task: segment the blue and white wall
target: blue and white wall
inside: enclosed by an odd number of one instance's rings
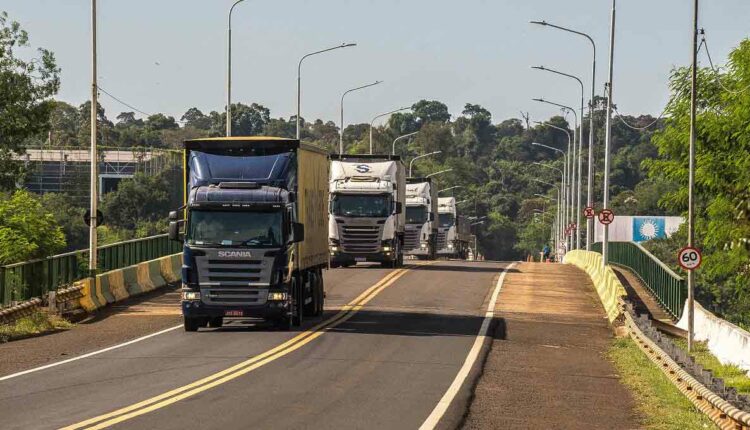
[[[609,241],[624,241],[643,242],[651,239],[668,237],[676,231],[685,220],[683,217],[665,216],[616,216],[614,221],[609,227]],[[599,242],[603,240],[603,226],[595,218],[595,241]]]

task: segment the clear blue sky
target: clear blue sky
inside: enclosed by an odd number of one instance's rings
[[[578,105],[580,91],[573,81],[528,68],[540,64],[581,76],[590,83],[590,49],[587,41],[558,31],[527,24],[530,19],[542,19],[592,34],[598,45],[597,91],[601,93],[607,68],[610,1],[604,0],[321,0],[246,1],[236,7],[233,17],[233,101],[258,102],[270,108],[273,117],[293,115],[295,108],[296,63],[302,54],[345,42],[356,42],[359,46],[307,59],[303,71],[303,118],[337,120],[340,94],[346,89],[381,79],[385,84],[347,96],[346,122],[369,122],[374,115],[424,99],[442,100],[456,116],[467,101],[488,107],[496,121],[519,116],[519,110],[531,112],[532,119],[542,119],[558,112],[529,99],[540,96],[560,103]],[[179,118],[185,110],[194,105],[205,112],[223,109],[225,97],[226,14],[233,0],[99,0],[99,86],[146,112],[164,112]],[[690,57],[691,0],[620,0],[618,7],[615,57],[614,100],[622,113],[659,113],[668,98],[667,77],[672,66],[688,64]],[[77,105],[88,98],[90,69],[89,50],[89,0],[3,0],[0,7],[30,32],[32,44],[53,50],[62,69],[61,99]],[[700,25],[706,28],[714,61],[723,63],[729,50],[749,35],[750,2],[746,0],[702,1]],[[110,118],[127,109],[102,94],[102,102]]]

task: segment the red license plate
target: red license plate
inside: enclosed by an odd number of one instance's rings
[[[243,315],[243,311],[239,310],[229,310],[225,311],[225,316],[230,317],[242,317]]]

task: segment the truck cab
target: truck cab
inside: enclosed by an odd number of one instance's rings
[[[324,153],[291,139],[248,137],[237,138],[196,139],[185,142],[185,204],[180,210],[170,213],[170,238],[183,241],[182,294],[182,311],[186,331],[194,331],[201,327],[221,327],[225,317],[262,318],[285,328],[300,324],[304,315],[322,315],[323,291],[322,269],[327,266],[327,252],[323,219],[327,194],[327,159]]]
[[[437,237],[438,249],[438,256],[450,258],[456,258],[465,259],[467,255],[468,243],[468,235],[465,231],[468,227],[461,216],[457,215],[456,201],[454,197],[438,198],[438,233]]]
[[[437,193],[437,185],[432,178],[408,178],[406,188],[406,219],[404,245],[404,253],[420,259],[434,259],[437,251],[438,222],[437,215],[438,202]]]
[[[385,266],[397,267],[403,264],[403,241],[405,218],[403,211],[405,196],[405,168],[399,157],[386,155],[345,155],[333,154],[331,158],[331,164],[328,236],[331,263],[332,267],[355,265],[359,262],[378,262]]]

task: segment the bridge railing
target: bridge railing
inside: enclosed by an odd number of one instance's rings
[[[0,300],[5,307],[13,301],[19,301],[41,296],[61,285],[69,284],[88,275],[88,250],[80,250],[29,261],[0,266]],[[162,234],[144,238],[125,241],[103,246],[97,248],[98,258],[98,270],[103,272],[125,267],[164,256],[180,252],[183,244],[168,239],[167,234]]]
[[[627,267],[640,277],[642,281],[666,311],[676,319],[680,318],[687,295],[687,288],[686,281],[639,244],[634,242],[609,242],[609,262]],[[601,252],[602,242],[592,243],[592,251]]]

